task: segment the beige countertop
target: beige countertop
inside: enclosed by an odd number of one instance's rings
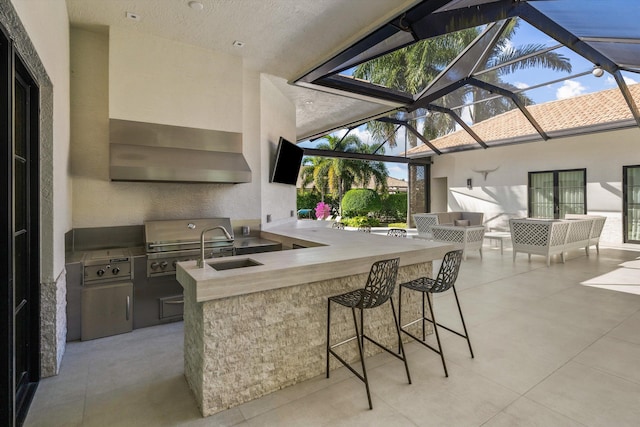
[[[426,262],[442,258],[446,252],[452,249],[452,245],[419,239],[397,238],[366,233],[334,229],[306,220],[271,228],[260,233],[262,238],[281,242],[285,248],[295,244],[306,248],[211,259],[208,263],[222,263],[234,260],[251,259],[263,265],[217,271],[208,264],[203,268],[198,268],[195,261],[178,262],[177,279],[184,287],[196,286],[196,300],[200,302],[325,280],[365,273],[369,271],[372,263],[378,260],[399,257],[401,266]]]

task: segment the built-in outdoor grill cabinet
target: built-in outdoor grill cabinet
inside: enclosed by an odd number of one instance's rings
[[[81,292],[81,340],[87,340],[114,335],[131,331],[133,327],[133,267],[133,261],[130,252],[126,249],[107,249],[86,252],[83,258],[84,269],[83,276],[83,286]]]
[[[205,259],[234,255],[234,235],[229,218],[210,218],[206,219],[166,220],[145,221],[144,226],[146,266],[135,265],[146,278],[146,281],[136,281],[135,296],[134,328],[150,326],[182,319],[183,309],[182,286],[176,281],[176,264],[181,261],[196,260],[200,257],[200,239],[203,230],[212,229],[205,235]]]

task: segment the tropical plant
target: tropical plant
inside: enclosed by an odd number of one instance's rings
[[[366,215],[372,212],[377,212],[381,209],[382,205],[379,195],[374,191],[370,189],[352,189],[345,194],[342,200],[342,209],[345,217],[350,217]]]
[[[388,171],[384,163],[379,161],[372,161],[360,160],[360,167],[358,170],[358,178],[356,181],[361,187],[366,188],[373,182],[376,191],[380,194],[387,193],[387,185]],[[383,155],[385,152],[384,147],[379,147],[375,145],[361,144],[358,152],[366,154],[378,154]]]
[[[407,193],[398,193],[396,194],[389,194],[382,198],[382,206],[380,212],[381,216],[386,218],[388,220],[406,220],[407,216]]]
[[[407,223],[405,222],[400,222],[396,223],[391,223],[387,224],[387,227],[391,228],[395,228],[406,229],[407,227]]]
[[[304,157],[301,172],[301,178],[303,189],[312,183],[321,195],[321,201],[324,201],[325,195],[331,192],[341,201],[343,194],[355,186],[367,187],[372,179],[378,191],[386,191],[388,172],[383,162],[356,160],[336,157],[332,158],[322,157]],[[323,138],[327,141],[317,145],[316,149],[357,153],[372,153],[374,148],[364,143],[355,135],[348,135],[344,138],[334,135],[328,135]]]
[[[373,217],[367,216],[357,216],[350,218],[343,218],[342,221],[346,226],[351,227],[358,227],[365,226],[376,227],[380,225],[379,219]]]
[[[319,193],[315,191],[311,191],[307,190],[308,191],[298,191],[297,195],[296,202],[297,209],[311,209],[315,206],[321,201]]]
[[[354,77],[364,79],[373,83],[413,94],[419,93],[443,71],[480,33],[480,28],[470,28],[422,41],[357,66],[354,72]],[[534,56],[526,56],[542,49],[541,45],[530,44],[514,47],[510,42],[517,29],[518,21],[512,20],[508,25],[503,36],[495,45],[486,61],[485,69],[499,67],[483,74],[482,80],[512,90],[517,89],[503,80],[504,76],[520,69],[538,67],[561,71],[571,72],[571,65],[568,58],[554,51],[545,52]],[[468,111],[474,123],[507,111],[513,108],[511,102],[503,98],[497,98],[484,102],[473,102],[480,100],[482,91],[474,87],[466,86],[445,95],[439,100],[439,104],[450,107],[462,105],[473,105]],[[427,110],[416,110],[416,116],[425,116],[421,134],[429,140],[452,132],[457,124],[448,114],[434,114],[427,118]],[[396,146],[395,125],[376,121],[367,123],[368,130],[377,141],[387,140],[391,147]],[[410,146],[414,146],[418,143],[415,135],[408,133]],[[533,101],[521,95],[524,103],[530,105]],[[417,128],[417,120],[409,120],[410,124]],[[509,64],[501,68],[500,64]],[[522,57],[521,61],[513,61]]]
[[[319,202],[316,207],[315,210],[315,215],[317,219],[324,219],[328,218],[331,214],[331,207],[330,205],[323,202]]]
[[[303,189],[307,188],[311,183],[320,195],[320,201],[325,201],[325,196],[329,190],[328,173],[330,167],[330,163],[326,161],[326,158],[320,157],[304,157],[302,163],[301,172],[300,172],[302,187]]]

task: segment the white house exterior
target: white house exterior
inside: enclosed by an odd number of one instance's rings
[[[586,168],[587,186],[587,213],[597,215],[603,215],[607,217],[601,240],[605,242],[618,244],[623,242],[622,210],[623,206],[622,194],[623,166],[640,165],[640,130],[636,128],[581,135],[536,142],[449,154],[434,157],[431,170],[432,192],[437,195],[442,184],[447,185],[446,202],[448,209],[453,211],[464,210],[485,212],[486,225],[490,228],[506,228],[508,219],[514,217],[527,217],[527,199],[528,172]],[[484,178],[483,174],[473,171],[496,169]],[[467,189],[467,179],[472,179],[472,189]]]

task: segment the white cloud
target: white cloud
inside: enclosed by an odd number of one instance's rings
[[[561,87],[556,90],[556,98],[559,100],[566,99],[581,95],[585,92],[586,88],[579,82],[572,80],[566,80]]]
[[[608,75],[606,81],[607,84],[613,86],[617,86],[617,83],[614,77],[610,75]],[[629,85],[637,84],[639,82],[627,76],[623,76],[623,78],[626,84]]]
[[[404,179],[406,180],[408,179],[408,175],[407,168],[406,164],[390,163],[386,163],[389,172],[389,176],[400,179]]]
[[[352,130],[352,131],[348,134],[357,136],[361,141],[365,143],[370,144],[372,143],[370,134],[366,129],[366,127],[362,126]]]
[[[529,87],[530,87],[530,85],[526,83],[522,82],[514,82],[513,84],[519,89],[525,89]]]

